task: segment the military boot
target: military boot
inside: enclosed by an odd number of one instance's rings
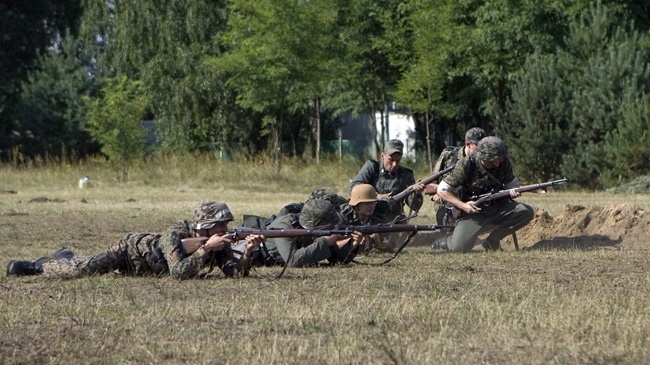
[[[499,241],[485,240],[482,244],[483,249],[488,252],[493,251],[503,251],[503,249],[502,249]]]
[[[437,249],[444,250],[448,250],[448,247],[447,242],[449,238],[450,237],[443,237],[438,239],[431,244],[431,248],[435,250]]]
[[[35,262],[26,261],[10,260],[7,266],[6,275],[9,276],[20,276],[35,275],[43,273],[42,264]]]

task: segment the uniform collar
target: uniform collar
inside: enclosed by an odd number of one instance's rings
[[[395,168],[392,172],[387,171],[382,164],[380,171],[380,175],[382,176],[390,175],[394,177],[399,170],[399,166]],[[380,162],[381,164],[381,161]]]

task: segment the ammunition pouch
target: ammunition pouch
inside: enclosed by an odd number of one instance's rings
[[[279,253],[276,249],[269,249],[263,242],[260,246],[260,255],[262,259],[265,266],[269,266],[284,265],[284,261]]]

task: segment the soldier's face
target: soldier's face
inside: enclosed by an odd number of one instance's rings
[[[497,157],[497,158],[491,161],[481,160],[481,161],[483,165],[487,170],[491,170],[496,168],[499,167],[502,161],[503,160],[499,157]]]
[[[385,170],[391,172],[398,167],[401,161],[402,157],[401,153],[396,152],[391,155],[387,155],[387,154],[383,152],[381,153],[381,157],[383,164],[383,166]]]
[[[477,147],[477,144],[468,141],[468,142],[465,143],[466,149],[466,155],[469,156],[473,155],[476,151]]]
[[[377,202],[359,202],[355,207],[359,215],[363,216],[363,218],[366,218],[372,215],[375,209]]]
[[[219,222],[209,229],[205,229],[197,230],[198,234],[201,236],[206,237],[210,237],[216,234],[221,235],[227,232],[228,230],[228,222]]]

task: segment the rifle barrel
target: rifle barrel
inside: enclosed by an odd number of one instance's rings
[[[469,200],[475,205],[505,197],[509,196],[512,189],[519,192],[526,192],[540,189],[565,183],[569,180],[566,178],[563,179],[555,180],[547,182],[536,184],[527,185],[516,188],[506,190],[502,190],[495,193],[491,193],[480,195]]]
[[[297,229],[232,229],[223,235],[239,241],[249,235],[263,235],[267,238],[293,237],[314,236],[312,237],[329,236],[336,234],[348,236],[357,231],[366,234],[396,232],[407,232],[430,231],[451,227],[447,226],[429,225],[392,224],[392,225],[347,226],[339,229],[323,230]],[[181,240],[184,242],[198,242],[203,243],[209,239],[206,237],[194,237]]]
[[[445,169],[432,175],[418,182],[426,185],[436,180],[447,173],[451,171],[455,166],[455,164]],[[392,200],[399,202],[405,198],[414,191],[414,187],[410,186],[403,191],[396,195],[391,197]]]

